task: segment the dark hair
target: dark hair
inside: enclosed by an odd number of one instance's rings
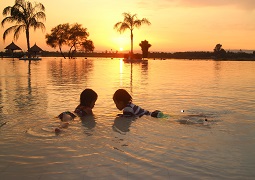
[[[85,89],[80,95],[80,105],[85,106],[90,106],[92,102],[93,101],[97,100],[98,95],[97,94],[96,92],[91,89]]]
[[[124,89],[119,89],[114,93],[113,98],[113,100],[118,102],[121,101],[127,104],[127,103],[132,102],[132,98],[130,94]]]

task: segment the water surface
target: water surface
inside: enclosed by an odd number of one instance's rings
[[[255,175],[254,171],[255,165],[255,83],[255,62],[198,60],[148,60],[148,63],[125,63],[120,59],[88,59],[80,58],[71,60],[58,58],[43,58],[43,60],[29,62],[16,59],[0,59],[1,66],[0,73],[0,178],[49,179],[61,178],[84,179],[90,178],[101,179],[235,179],[253,179]],[[98,93],[99,97],[93,110],[96,116],[83,119],[75,119],[67,129],[57,135],[53,131],[60,121],[55,117],[60,113],[67,110],[73,111],[79,102],[79,94],[86,88],[92,88]],[[169,118],[159,119],[144,116],[138,119],[129,119],[117,118],[118,111],[112,100],[112,95],[119,88],[123,88],[130,92],[134,103],[150,111],[158,109],[171,116]],[[209,123],[203,123],[206,118]]]

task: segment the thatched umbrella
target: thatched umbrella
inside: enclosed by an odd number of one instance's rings
[[[36,45],[36,42],[35,45],[30,48],[29,50],[30,52],[34,52],[35,54],[36,57],[36,53],[42,51],[43,51],[40,47]]]
[[[5,47],[5,49],[11,50],[12,54],[12,58],[13,56],[13,51],[16,50],[23,50],[13,42],[12,43]]]

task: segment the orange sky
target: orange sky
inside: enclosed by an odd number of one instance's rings
[[[152,0],[148,1],[136,0],[131,0],[127,1],[121,0],[115,0],[111,1],[105,0],[96,0],[92,1],[80,0],[36,0],[45,6],[46,10],[45,33],[38,29],[35,33],[31,28],[31,45],[35,43],[45,50],[54,51],[59,49],[53,49],[46,45],[45,40],[45,36],[51,29],[59,24],[68,23],[72,24],[77,23],[81,24],[86,28],[90,34],[89,38],[94,42],[95,47],[95,51],[100,52],[107,50],[111,50],[115,51],[120,49],[129,50],[130,46],[130,31],[120,34],[113,29],[114,24],[123,20],[122,12],[128,12],[138,15],[138,18],[147,18],[151,22],[150,26],[144,25],[140,28],[134,30],[134,49],[140,51],[139,43],[143,40],[148,40],[152,47],[148,50],[156,52],[191,51],[212,51],[216,44],[221,43],[225,50],[234,49],[243,49],[255,50],[255,0],[223,0],[215,2],[214,0]],[[9,35],[4,43],[2,39],[2,35],[5,29],[10,26],[0,27],[1,42],[0,40],[0,51],[4,51],[4,47],[10,44],[13,38],[13,34]],[[4,1],[0,0],[0,19],[3,19],[2,12],[4,7],[14,4],[14,0]],[[24,51],[26,50],[25,37],[25,33],[22,33],[16,44],[20,46]]]

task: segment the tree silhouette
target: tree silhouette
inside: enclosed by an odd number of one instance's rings
[[[64,24],[61,24],[57,26],[52,29],[50,34],[46,34],[46,43],[53,48],[55,48],[58,46],[60,50],[63,57],[65,58],[64,54],[62,52],[62,46],[65,45],[69,46],[69,50],[68,55],[69,59],[73,58],[75,51],[76,53],[78,48],[79,49],[85,48],[84,45],[87,45],[89,51],[93,51],[94,50],[94,46],[92,41],[90,40],[86,40],[89,35],[88,31],[87,33],[87,28],[83,28],[81,24],[76,23],[72,25],[68,25],[70,24],[68,23]],[[88,44],[92,46],[89,47]]]
[[[56,48],[58,45],[60,52],[65,59],[65,56],[62,51],[62,46],[66,44],[68,39],[68,32],[70,28],[69,22],[65,24],[61,24],[51,29],[51,34],[46,34],[46,44],[53,48]]]
[[[215,53],[220,52],[221,48],[222,50],[222,45],[220,44],[216,44],[215,49],[214,47],[214,51]]]
[[[142,42],[138,45],[141,47],[143,55],[143,58],[147,58],[148,56],[148,50],[151,46],[151,44],[149,44],[147,40],[143,40],[145,41],[140,41]]]
[[[223,49],[221,44],[217,44],[214,49],[214,54],[216,58],[222,58],[226,55],[226,51]]]
[[[70,28],[69,33],[69,37],[67,43],[70,48],[69,51],[69,58],[72,58],[74,54],[77,50],[77,49],[81,44],[81,43],[86,41],[88,36],[89,36],[89,33],[87,32],[87,28],[83,28],[81,24],[76,23]]]
[[[34,30],[40,28],[43,30],[45,29],[45,25],[41,22],[40,23],[39,19],[46,20],[46,16],[44,12],[45,11],[45,7],[40,3],[36,3],[32,4],[31,2],[24,0],[15,0],[15,4],[12,6],[8,6],[4,8],[3,12],[3,16],[7,16],[1,22],[2,26],[7,23],[15,23],[16,24],[6,29],[3,34],[3,40],[5,40],[7,35],[11,33],[12,32],[14,32],[14,40],[16,40],[19,38],[19,34],[23,31],[25,31],[26,35],[27,45],[28,52],[29,52],[30,46],[30,28],[34,28]]]
[[[131,15],[133,14],[127,13],[123,13],[124,19],[122,22],[118,22],[114,25],[114,29],[121,33],[128,29],[130,30],[131,34],[131,57],[133,54],[133,32],[134,28],[138,28],[143,24],[151,25],[149,24],[151,24],[148,19],[144,18],[143,19],[139,19],[137,18],[137,14]]]
[[[94,46],[93,41],[89,40],[85,40],[87,41],[81,43],[82,48],[86,51],[84,52],[93,52],[95,47]]]

